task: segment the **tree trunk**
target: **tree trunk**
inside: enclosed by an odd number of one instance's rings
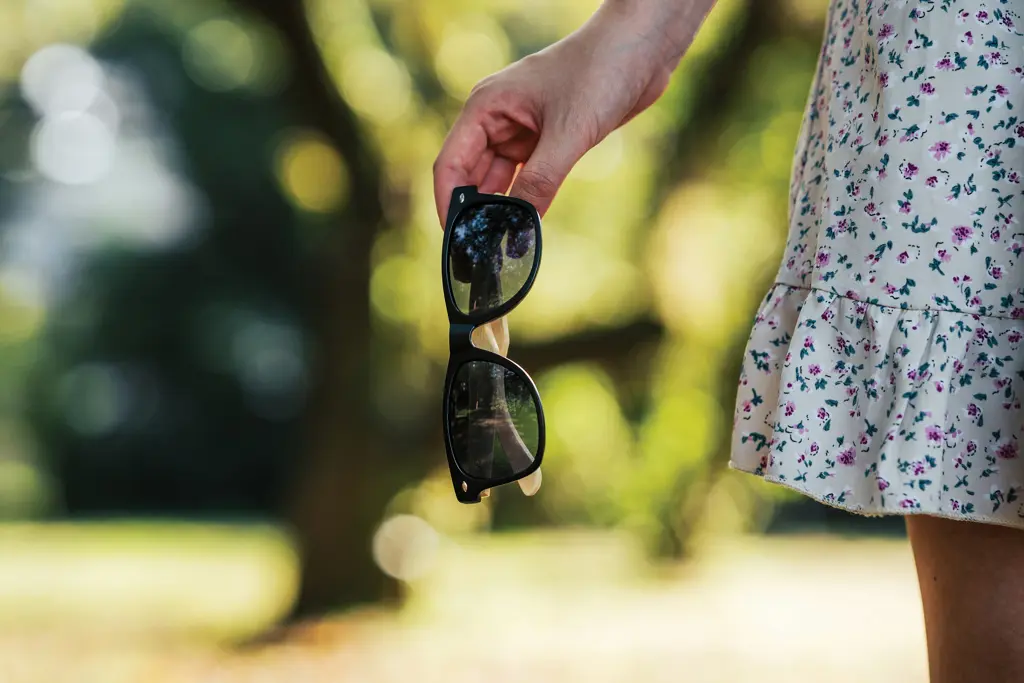
[[[374,239],[384,220],[380,162],[360,128],[357,119],[335,89],[309,27],[303,3],[274,0],[236,0],[236,4],[263,17],[280,31],[293,61],[292,78],[285,96],[295,107],[295,118],[323,133],[340,152],[350,170],[351,190],[348,203],[336,218],[338,226],[311,270],[312,311],[315,351],[303,457],[284,511],[296,537],[301,567],[300,589],[290,618],[296,620],[359,604],[379,602],[396,594],[394,587],[375,565],[370,548],[372,534],[389,499],[404,482],[381,456],[382,442],[371,411],[371,362],[372,320],[370,299],[371,255]]]

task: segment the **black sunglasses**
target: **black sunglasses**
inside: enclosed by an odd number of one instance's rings
[[[455,188],[448,213],[442,251],[442,283],[449,322],[450,355],[443,396],[443,428],[448,462],[457,499],[463,503],[479,503],[483,491],[527,477],[540,467],[545,443],[545,425],[540,397],[532,379],[518,364],[496,353],[473,346],[472,335],[474,328],[499,319],[515,308],[529,292],[538,273],[541,256],[540,216],[530,203],[508,196],[480,194],[474,186]]]

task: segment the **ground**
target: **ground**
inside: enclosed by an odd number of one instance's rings
[[[563,532],[442,539],[430,571],[411,586],[406,608],[396,614],[381,610],[345,615],[293,629],[282,642],[240,649],[229,643],[263,629],[286,609],[295,587],[295,562],[286,538],[271,527],[200,527],[159,524],[0,527],[0,683],[241,683],[326,681],[346,683],[577,682],[790,683],[800,681],[925,683],[923,629],[911,557],[904,541],[810,536],[724,539],[705,547],[698,562],[659,568],[646,564],[629,540],[609,533]]]

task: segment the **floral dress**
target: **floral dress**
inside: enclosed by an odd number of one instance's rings
[[[1024,274],[1021,181],[1024,166],[1024,0],[833,0],[819,65],[798,144],[792,176],[789,237],[776,281],[761,304],[744,356],[736,407],[731,466],[792,488],[825,503],[863,514],[927,514],[1024,528]]]

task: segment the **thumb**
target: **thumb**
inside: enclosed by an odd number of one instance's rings
[[[512,196],[529,202],[536,208],[539,214],[544,215],[550,206],[558,190],[575,164],[582,156],[583,152],[577,152],[567,140],[567,136],[549,133],[542,136],[532,154],[516,175],[509,193]]]

